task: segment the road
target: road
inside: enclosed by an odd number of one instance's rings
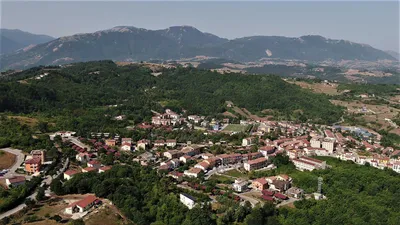
[[[0,214],[0,220],[4,218],[5,217],[7,217],[20,211],[26,207],[26,204],[24,203],[21,204],[12,209]],[[54,179],[55,178],[63,174],[67,168],[69,163],[69,159],[67,159],[64,163],[63,168],[59,171],[57,171],[57,175],[54,175]],[[48,175],[44,180],[43,179],[40,186],[49,185],[51,184],[53,177],[52,177]],[[38,192],[38,188],[34,193],[27,197],[29,199],[35,200]],[[47,193],[51,192],[50,191],[48,186]]]
[[[13,166],[11,167],[9,172],[4,175],[4,178],[8,178],[12,177],[16,175],[19,175],[20,177],[20,174],[16,174],[15,172],[22,163],[24,162],[25,156],[22,152],[21,150],[8,148],[5,148],[0,150],[8,152],[15,155],[16,155],[16,160]]]
[[[289,200],[285,200],[278,204],[277,205],[276,207],[279,208],[279,207],[287,205],[296,201],[300,200],[301,199],[292,198],[287,199]]]
[[[233,193],[236,195],[242,198],[243,200],[248,201],[251,203],[252,207],[254,207],[258,204],[260,204],[260,206],[263,206],[264,204],[265,203],[255,198],[248,196],[244,195],[244,193]],[[248,192],[245,193],[253,192],[257,192],[259,191],[252,190]]]

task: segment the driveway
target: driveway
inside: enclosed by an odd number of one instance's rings
[[[22,152],[21,150],[8,148],[5,148],[0,150],[8,152],[10,153],[16,155],[16,160],[14,164],[10,169],[11,170],[2,177],[6,178],[9,178],[17,175],[21,176],[20,174],[16,174],[15,172],[18,168],[24,162],[25,156]]]

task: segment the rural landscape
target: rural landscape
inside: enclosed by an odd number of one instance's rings
[[[370,45],[316,35],[301,34],[296,37],[258,35],[235,38],[225,38],[185,25],[160,29],[117,26],[93,32],[54,37],[47,35],[39,35],[15,29],[1,29],[0,80],[0,224],[26,225],[231,225],[272,225],[367,224],[398,225],[400,220],[400,65],[397,52],[381,50]],[[49,3],[49,8],[62,4],[72,4],[77,10],[75,3]],[[111,3],[98,3],[98,10],[104,4],[111,10]]]

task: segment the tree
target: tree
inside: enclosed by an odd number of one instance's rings
[[[56,194],[58,195],[62,195],[64,192],[62,184],[60,178],[55,178],[57,179],[54,179],[50,185],[50,190]]]
[[[36,197],[37,202],[38,201],[41,201],[45,199],[45,188],[43,187],[39,187]]]

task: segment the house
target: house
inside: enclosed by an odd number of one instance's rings
[[[237,192],[245,192],[243,191],[247,190],[248,186],[248,181],[239,179],[236,179],[232,186],[233,186],[233,189]]]
[[[392,170],[398,173],[400,173],[400,162],[398,161],[396,162],[394,162],[392,166]]]
[[[192,161],[192,157],[188,155],[184,155],[182,156],[178,159],[184,163],[186,163],[190,161],[191,159]]]
[[[259,178],[257,179],[252,182],[252,186],[254,189],[262,191],[263,190],[267,189],[269,185],[268,184],[267,180],[264,178]]]
[[[260,147],[258,151],[265,157],[268,157],[268,155],[273,154],[275,151],[275,147],[273,146],[264,146]]]
[[[65,180],[69,180],[73,178],[74,175],[80,173],[79,171],[73,170],[68,170],[64,172],[63,176]]]
[[[242,146],[249,146],[253,144],[252,141],[253,143],[253,138],[246,138],[242,139]]]
[[[141,154],[138,157],[139,161],[150,162],[150,161],[154,161],[155,159],[155,158],[153,154],[149,152],[145,152]]]
[[[264,158],[260,158],[253,160],[249,160],[248,162],[244,163],[244,169],[248,171],[260,169],[266,167],[268,163],[268,159]]]
[[[166,146],[172,148],[176,147],[177,143],[175,139],[169,139],[167,140],[166,141]]]
[[[180,196],[180,202],[184,204],[184,205],[190,209],[194,208],[196,204],[196,198],[193,197],[185,193],[181,193]]]
[[[100,162],[96,160],[91,160],[93,161],[89,161],[87,164],[88,167],[93,167],[97,169],[99,169],[101,167],[101,163]]]
[[[137,149],[141,150],[145,150],[150,144],[150,141],[146,139],[143,139],[138,141],[136,147],[137,145]]]
[[[221,161],[221,163],[225,165],[230,164],[234,164],[240,162],[242,159],[242,155],[237,153],[235,154],[223,154],[217,155],[217,159],[218,157]]]
[[[121,141],[122,146],[123,144],[127,144],[132,145],[132,138],[122,138]]]
[[[114,139],[107,139],[105,142],[105,143],[107,146],[112,147],[116,145],[116,140]]]
[[[196,146],[196,148],[188,146],[189,147],[186,147],[182,148],[181,152],[185,155],[194,156],[200,153],[200,148],[197,148]]]
[[[25,184],[25,180],[26,181],[24,176],[14,176],[16,177],[8,178],[6,180],[6,184],[9,188],[14,187],[15,187]]]
[[[78,212],[80,213],[84,212],[88,210],[94,205],[95,205],[98,200],[94,195],[90,195],[81,200],[73,203],[68,206],[65,210],[65,212],[69,214],[78,213]]]
[[[103,166],[105,167],[100,167],[98,171],[98,173],[102,173],[111,169],[112,169],[112,166]]]
[[[182,181],[183,177],[184,174],[177,171],[171,171],[167,176],[171,177],[178,181]]]
[[[78,153],[75,158],[76,158],[76,160],[82,163],[84,163],[90,160],[89,154],[85,152],[86,153]]]
[[[164,147],[165,143],[165,141],[163,140],[155,140],[154,142],[154,146],[157,147]]]
[[[32,159],[25,161],[25,171],[30,174],[33,174],[39,172],[41,167],[41,159],[39,158],[32,158]]]
[[[325,169],[326,165],[326,162],[324,161],[319,160],[307,157],[301,157],[298,159],[293,159],[292,161],[297,169],[301,171],[307,170],[311,171],[315,169]]]
[[[277,179],[275,180],[271,183],[269,188],[273,190],[275,190],[283,193],[284,192],[290,188],[291,184],[291,182],[289,181],[283,180],[279,180]]]
[[[176,150],[170,150],[168,151],[163,153],[163,156],[168,158],[169,159],[178,158],[184,154],[180,151]]]
[[[292,197],[299,199],[303,197],[304,193],[304,190],[296,187],[292,187],[287,190],[287,194]]]
[[[30,153],[30,154],[32,157],[33,158],[39,158],[41,161],[41,163],[42,165],[45,161],[45,151],[41,150],[32,150]]]
[[[202,169],[204,172],[209,169],[209,165],[211,164],[207,163],[209,162],[203,161],[199,163],[194,166],[196,168]]]
[[[274,197],[281,200],[285,200],[289,198],[285,195],[280,193],[276,193],[275,192]]]
[[[122,144],[121,149],[123,151],[131,151],[131,145],[127,143],[123,143],[125,144]]]
[[[82,168],[82,172],[84,173],[91,172],[97,172],[97,168],[93,167],[85,167],[87,168]]]
[[[195,178],[199,177],[199,176],[203,171],[202,169],[198,168],[192,168],[188,170],[186,170],[184,171],[184,175],[190,177],[195,177]]]

